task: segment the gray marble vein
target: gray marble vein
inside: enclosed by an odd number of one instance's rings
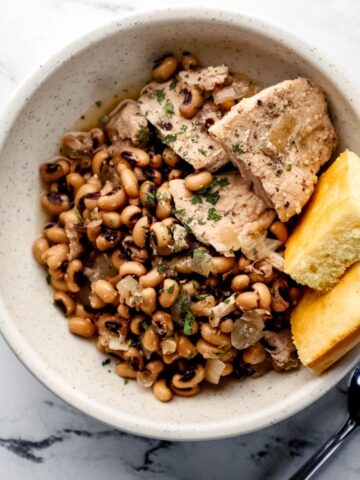
[[[346,380],[313,405],[288,420],[259,432],[227,440],[188,443],[162,441],[142,438],[120,432],[102,424],[69,406],[49,392],[30,375],[0,337],[0,480],[61,480],[65,479],[108,480],[118,479],[125,480],[145,479],[158,480],[286,480],[320,444],[341,425],[346,413]],[[0,28],[0,106],[6,101],[20,81],[54,51],[73,39],[119,14],[140,8],[148,8],[155,5],[170,6],[175,2],[156,0],[150,3],[143,0],[13,0],[1,3]],[[222,0],[221,5],[235,8],[269,18],[291,29],[304,39],[317,45],[356,83],[360,75],[359,39],[360,2],[354,0],[304,0],[297,2],[286,0],[271,2],[267,0]],[[317,478],[321,480],[355,480],[360,478],[359,434],[355,434]],[[199,0],[198,5],[217,5],[215,0]],[[186,6],[195,3],[189,0],[182,0],[181,5]]]

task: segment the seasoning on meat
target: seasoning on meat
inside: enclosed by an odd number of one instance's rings
[[[276,85],[265,89],[252,97],[243,99],[236,105],[219,121],[209,129],[209,133],[225,147],[231,159],[249,183],[253,184],[256,193],[264,199],[268,206],[275,208],[281,221],[286,221],[294,215],[299,213],[310,197],[317,181],[316,175],[322,165],[328,161],[336,145],[336,134],[327,112],[327,105],[323,92],[304,78],[293,80],[287,80]]]
[[[228,162],[229,158],[223,147],[216,141],[210,137],[201,123],[200,112],[191,119],[187,119],[181,116],[179,112],[179,106],[183,102],[184,96],[181,92],[181,87],[173,82],[169,81],[160,84],[155,82],[150,83],[144,88],[138,101],[142,114],[146,117],[149,122],[155,126],[162,141],[169,146],[182,158],[189,163],[197,170],[202,169],[206,169],[210,171],[215,171]]]
[[[275,216],[275,212],[267,208],[265,202],[251,191],[248,185],[238,173],[233,172],[214,176],[212,184],[195,194],[186,189],[184,180],[180,179],[170,181],[169,185],[176,207],[175,215],[194,235],[200,242],[212,246],[219,252],[229,256],[233,255],[235,251],[247,246],[249,237],[258,239],[264,237]]]

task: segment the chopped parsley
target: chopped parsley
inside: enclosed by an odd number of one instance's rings
[[[171,80],[170,87],[169,85],[170,90],[174,90],[176,88],[178,81],[179,80],[175,77]]]
[[[230,302],[230,298],[228,298],[224,300],[225,305],[226,304],[229,304]]]
[[[106,366],[110,364],[111,360],[111,359],[108,358],[102,361],[102,366]]]
[[[175,284],[171,285],[168,289],[167,287],[167,293],[171,294],[173,293],[175,288]]]
[[[168,134],[163,137],[163,142],[166,143],[171,143],[176,141],[177,137],[177,135],[175,134]]]
[[[183,209],[177,210],[173,213],[176,215],[183,216],[186,214],[186,210],[184,207]]]
[[[188,336],[193,334],[193,327],[195,319],[192,313],[189,308],[186,314],[184,322],[184,326],[183,328],[184,334]]]
[[[149,324],[145,321],[144,320],[141,324],[142,328],[146,331],[149,327]]]
[[[193,205],[198,204],[202,204],[202,198],[198,195],[194,195],[191,201],[191,202]]]
[[[95,104],[99,109],[102,105],[102,102],[100,101],[96,101]]]
[[[167,100],[164,108],[165,112],[165,114],[167,117],[171,117],[175,113],[174,108],[174,106],[171,101]]]
[[[145,202],[146,206],[155,206],[156,204],[156,196],[154,192],[150,191],[149,190],[146,194],[146,197]]]
[[[292,169],[292,165],[291,164],[287,164],[286,167],[286,171],[291,171]]]
[[[203,258],[205,253],[205,250],[201,248],[198,248],[193,251],[193,258]]]
[[[136,137],[139,143],[139,145],[143,146],[147,144],[149,142],[150,138],[150,131],[147,125],[141,125],[136,135]]]
[[[202,226],[206,224],[206,222],[200,219],[198,220],[198,224]]]
[[[204,294],[200,294],[196,295],[196,299],[200,301],[205,299],[210,294],[206,293],[202,293]]]
[[[83,223],[83,219],[82,216],[79,211],[77,207],[75,205],[73,208],[74,212],[76,215],[80,223]]]
[[[160,273],[166,273],[168,271],[168,267],[165,265],[161,263],[159,263],[156,268],[157,272]]]
[[[100,123],[102,124],[106,124],[108,123],[110,118],[109,117],[108,115],[105,115],[100,118]]]
[[[129,379],[128,378],[124,378],[124,385],[127,385],[129,383]]]
[[[206,150],[202,148],[198,148],[198,152],[204,156],[206,156]]]
[[[240,143],[236,143],[232,145],[232,151],[237,154],[241,154],[245,152],[244,151],[243,147]]]
[[[213,207],[208,210],[208,215],[207,219],[210,220],[214,220],[215,222],[219,221],[222,217],[219,215],[214,207]]]
[[[164,89],[158,89],[153,91],[154,95],[159,103],[161,103],[165,98],[165,93]]]

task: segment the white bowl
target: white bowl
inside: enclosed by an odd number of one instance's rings
[[[261,378],[230,382],[224,388],[210,389],[191,399],[177,398],[168,404],[159,403],[150,393],[131,382],[127,385],[101,364],[103,357],[92,344],[69,334],[63,316],[54,308],[44,273],[34,262],[30,246],[39,233],[43,219],[39,205],[40,185],[37,170],[38,164],[50,158],[56,151],[59,138],[94,101],[106,98],[123,88],[142,86],[147,81],[153,60],[164,52],[189,50],[200,56],[204,64],[224,63],[268,84],[305,74],[323,87],[330,101],[332,114],[344,146],[360,151],[360,137],[357,131],[360,105],[352,102],[353,90],[339,72],[313,49],[283,30],[266,22],[231,11],[186,8],[149,11],[121,18],[81,38],[53,57],[20,87],[1,118],[0,157],[0,258],[1,264],[0,287],[0,326],[4,337],[20,359],[39,380],[60,397],[86,413],[119,429],[146,436],[168,439],[207,439],[231,436],[262,428],[281,420],[305,407],[331,388],[356,362],[360,349],[355,349],[326,374],[318,377],[303,368],[295,372],[283,374],[273,372]]]

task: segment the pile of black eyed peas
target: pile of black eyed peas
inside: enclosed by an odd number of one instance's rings
[[[63,136],[59,156],[40,166],[40,176],[46,188],[41,197],[42,208],[51,217],[32,247],[35,259],[47,270],[54,300],[67,317],[69,331],[78,336],[97,339],[97,348],[116,360],[115,372],[122,377],[136,379],[142,387],[151,389],[160,401],[168,401],[176,394],[183,397],[197,395],[203,382],[218,383],[222,377],[240,378],[267,370],[273,368],[269,349],[261,338],[240,350],[233,345],[234,325],[244,312],[268,312],[267,329],[275,331],[289,331],[289,313],[299,298],[300,290],[265,260],[254,262],[237,252],[231,257],[222,256],[209,246],[205,251],[212,256],[211,272],[205,277],[193,270],[190,259],[199,244],[174,215],[174,207],[168,181],[184,177],[186,189],[195,192],[212,183],[212,173],[205,171],[197,173],[170,148],[162,144],[154,136],[144,149],[130,144],[117,144],[110,141],[105,127],[97,127],[85,132],[72,132]],[[153,68],[154,80],[163,81],[172,76],[178,67],[178,59],[168,56]],[[284,245],[288,235],[287,226],[276,220],[270,228],[270,233]],[[186,69],[198,64],[195,57],[186,53],[181,64]],[[218,305],[225,307],[215,327],[210,320]],[[182,250],[178,251],[174,243],[179,243],[179,231],[182,235]],[[233,309],[226,309],[228,298],[233,298]],[[201,102],[196,100],[195,111]],[[183,114],[189,118],[191,114],[187,111]]]

